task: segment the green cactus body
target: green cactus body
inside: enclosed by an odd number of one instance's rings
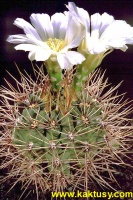
[[[1,149],[8,149],[7,153],[7,160],[3,162],[2,167],[12,166],[9,178],[14,177],[14,173],[18,170],[17,176],[21,182],[25,182],[28,186],[28,179],[36,188],[37,196],[38,198],[38,191],[41,189],[44,193],[48,191],[59,191],[70,190],[75,191],[78,187],[84,191],[88,190],[90,182],[96,182],[102,186],[109,186],[108,182],[101,175],[102,172],[107,172],[110,179],[112,179],[114,170],[111,166],[116,163],[123,164],[120,157],[120,153],[124,155],[126,136],[131,134],[133,127],[126,125],[129,120],[125,116],[132,111],[128,107],[125,111],[119,112],[121,108],[128,104],[126,103],[120,104],[119,96],[115,95],[113,97],[113,93],[117,88],[111,88],[108,92],[104,93],[103,91],[107,86],[107,80],[103,81],[103,76],[99,71],[89,76],[89,77],[85,87],[75,101],[71,100],[72,95],[70,91],[72,81],[63,86],[68,90],[68,96],[64,95],[64,89],[60,90],[58,97],[51,93],[50,86],[47,86],[45,92],[41,86],[41,84],[30,79],[26,83],[23,75],[22,83],[18,85],[18,91],[22,91],[19,88],[23,87],[23,92],[14,92],[16,89],[1,89],[3,101],[3,105],[1,108],[1,124],[4,134],[2,138]],[[44,80],[43,86],[45,83],[46,77],[40,73],[40,78],[37,80]],[[63,82],[68,81],[68,76],[64,76]],[[15,103],[11,104],[10,105],[10,100]],[[24,81],[27,85],[23,86]],[[2,156],[6,150],[3,150]]]

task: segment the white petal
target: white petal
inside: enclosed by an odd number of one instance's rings
[[[29,60],[33,61],[34,59],[35,61],[35,52],[29,52],[28,56]]]
[[[29,59],[33,60],[34,59],[37,61],[44,61],[48,59],[50,57],[51,53],[51,52],[46,49],[44,49],[38,46],[30,44],[21,44],[14,47],[16,48],[14,49],[19,50],[30,51],[29,55]]]
[[[82,8],[77,8],[78,10],[79,17],[82,18],[82,24],[83,22],[86,28],[88,32],[89,30],[90,32],[90,17],[87,11]]]
[[[77,7],[74,2],[69,2],[67,7],[69,10],[71,15],[76,18],[79,22],[79,23],[83,24],[86,28],[87,29],[89,30],[90,26],[90,21],[88,12],[82,8]]]
[[[33,36],[29,34],[25,35],[28,37],[26,38],[29,38],[31,42],[32,43],[36,45],[46,49],[49,50],[50,50],[49,46],[47,45],[48,44],[42,41],[40,41],[33,37]]]
[[[103,13],[101,16],[101,20],[102,22],[100,30],[100,37],[101,35],[107,27],[115,21],[113,16],[106,13]]]
[[[63,39],[65,38],[66,30],[68,22],[68,17],[66,16],[62,13],[54,13],[56,14],[52,15],[51,20],[54,32],[54,37],[59,39]]]
[[[68,26],[66,35],[65,40],[68,46],[69,45],[71,46],[68,48],[73,48],[78,46],[83,38],[85,37],[86,29],[89,29],[90,25],[89,14],[84,9],[76,7],[75,3],[71,2],[69,2],[67,8],[68,6],[69,12],[67,13],[68,15]]]
[[[91,38],[92,37],[88,38],[87,37],[88,50],[88,54],[90,52],[92,54],[99,54],[104,52],[108,49],[108,45],[105,45],[107,44],[103,41],[99,39]]]
[[[66,6],[70,12],[71,15],[77,18],[78,16],[79,18],[78,13],[77,7],[74,2],[69,2],[67,6],[66,4]],[[81,20],[80,17],[79,20]]]
[[[50,51],[47,51],[43,49],[39,48],[36,50],[35,56],[35,60],[38,61],[44,61],[48,59],[50,57],[51,53]]]
[[[110,47],[112,47],[116,49],[121,49],[122,51],[126,51],[127,47],[126,44],[133,44],[133,32],[132,30],[133,28],[128,24],[124,21],[120,20],[117,20],[115,21],[109,26],[107,28],[103,33],[101,36],[101,40],[105,40]]]
[[[107,39],[114,38],[121,38],[125,39],[129,37],[129,35],[131,32],[131,27],[124,21],[120,20],[116,20],[109,26],[108,26],[102,35],[101,38],[109,38]]]
[[[81,64],[85,59],[85,57],[81,54],[78,52],[72,51],[68,51],[66,54],[67,57],[71,64],[74,65]]]
[[[32,51],[36,51],[37,46],[32,44],[20,44],[14,47],[16,50]]]
[[[99,13],[95,13],[97,14],[91,15],[91,37],[95,38],[99,38],[99,31],[102,23],[101,19],[101,15]]]
[[[74,48],[78,46],[85,35],[85,27],[81,24],[74,18],[69,15],[69,20],[66,34],[65,41],[67,45],[70,45],[70,48]]]
[[[17,43],[15,44],[22,43],[32,43],[32,42],[29,38],[28,39],[26,35],[22,34],[17,34],[19,35],[12,35],[8,37],[6,41],[10,42],[11,43]]]
[[[53,28],[50,20],[50,16],[47,14],[32,14],[30,18],[31,22],[39,34],[42,40],[45,41],[50,37],[51,38],[53,38]]]
[[[25,34],[30,34],[34,37],[39,40],[41,40],[41,39],[37,32],[35,28],[33,28],[33,26],[31,24],[24,20],[20,18],[18,18],[14,21],[14,25],[15,25],[24,30]]]
[[[58,54],[57,57],[58,62],[61,68],[64,69],[71,69],[73,65],[72,65],[65,54]]]
[[[125,45],[125,41],[124,41],[121,39],[115,39],[113,40],[108,43],[110,46],[111,47],[116,48],[114,49],[119,49],[125,52],[126,51],[128,47]]]

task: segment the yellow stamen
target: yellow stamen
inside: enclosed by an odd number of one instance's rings
[[[46,42],[47,45],[53,50],[57,52],[61,51],[65,46],[65,44],[64,40],[55,38],[49,38]]]

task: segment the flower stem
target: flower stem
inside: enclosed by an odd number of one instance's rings
[[[82,91],[82,89],[84,86],[88,78],[88,75],[96,69],[96,67],[97,67],[101,64],[103,57],[103,55],[101,54],[85,54],[86,60],[81,64],[76,67],[76,72],[74,76],[73,87],[76,93]]]
[[[45,64],[47,71],[49,75],[53,91],[57,91],[56,92],[60,90],[62,79],[62,70],[58,64],[58,63],[57,61],[53,61],[49,59]]]

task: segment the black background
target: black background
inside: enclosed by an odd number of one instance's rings
[[[34,13],[46,13],[50,15],[54,14],[56,12],[62,12],[67,10],[64,4],[68,4],[68,1],[64,0],[59,1],[57,0],[20,0],[16,1],[12,0],[0,0],[0,60],[0,83],[4,84],[3,77],[8,78],[6,71],[7,70],[17,77],[16,69],[14,62],[16,62],[20,69],[26,69],[30,73],[31,68],[31,64],[27,56],[28,53],[21,51],[17,51],[13,49],[14,45],[5,41],[8,35],[24,33],[20,29],[13,25],[14,20],[17,18],[23,18],[28,21],[31,14]],[[116,85],[123,80],[124,81],[122,85],[119,90],[119,93],[127,93],[125,98],[133,99],[133,46],[128,45],[129,47],[125,53],[119,50],[115,50],[103,60],[101,66],[103,69],[107,69],[106,76],[109,77],[109,82]],[[101,15],[104,11],[112,15],[117,19],[124,20],[128,23],[133,26],[133,0],[75,0],[74,1],[78,7],[81,7],[88,11],[90,15],[99,12]]]

